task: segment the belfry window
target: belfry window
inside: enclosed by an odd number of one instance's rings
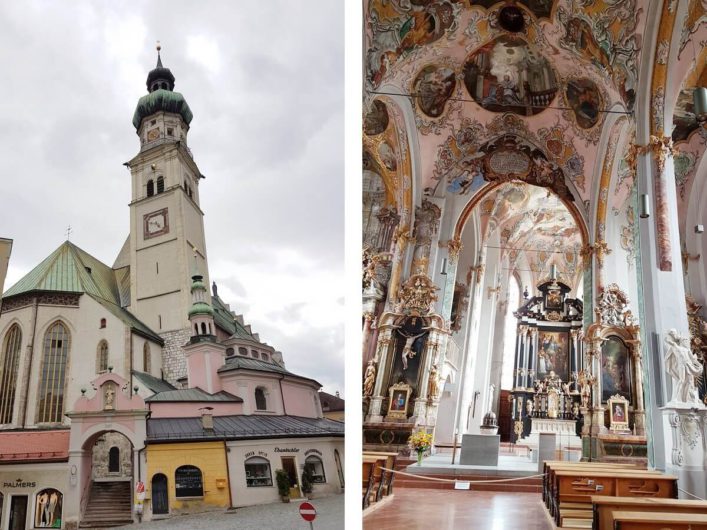
[[[98,347],[97,356],[96,369],[96,373],[102,373],[108,370],[108,343],[104,340],[99,343]]]
[[[0,364],[0,424],[7,424],[12,422],[12,415],[14,403],[21,346],[22,336],[19,326],[15,323],[5,336],[4,347],[2,353],[2,358]]]
[[[64,388],[66,381],[66,368],[70,345],[70,335],[63,322],[57,321],[49,327],[45,335],[44,339],[38,396],[37,423],[60,423],[63,417],[64,409]]]
[[[265,391],[262,387],[255,388],[255,401],[257,410],[267,410],[267,401]]]
[[[154,195],[154,182],[151,178],[147,183],[147,196],[149,197]]]
[[[191,465],[178,467],[175,473],[175,479],[176,497],[203,497],[203,481],[202,474],[199,468]]]
[[[157,193],[159,194],[164,192],[165,186],[164,181],[164,177],[160,175],[157,179]]]

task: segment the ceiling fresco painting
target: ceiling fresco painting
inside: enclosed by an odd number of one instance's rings
[[[558,89],[556,75],[549,62],[530,47],[524,40],[517,37],[503,36],[481,47],[469,57],[464,66],[464,83],[469,94],[482,107],[493,112],[511,112],[521,115],[531,115],[539,113],[552,103]]]
[[[565,93],[567,101],[573,112],[579,126],[584,129],[591,129],[597,124],[600,118],[600,111],[603,106],[603,101],[598,88],[595,83],[588,79],[583,78],[581,79],[571,79],[567,81],[566,86]]]
[[[364,118],[363,129],[365,134],[369,136],[374,136],[385,131],[389,123],[389,116],[386,105],[383,101],[377,99],[372,101],[370,109]]]
[[[456,86],[456,77],[455,73],[451,68],[440,66],[430,65],[421,70],[414,82],[413,91],[417,96],[415,100],[421,111],[428,116],[434,118],[441,116],[445,108],[445,104],[452,95]]]

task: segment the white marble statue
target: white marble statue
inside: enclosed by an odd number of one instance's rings
[[[671,403],[683,403],[699,407],[703,405],[699,399],[696,381],[703,373],[703,367],[696,355],[691,352],[689,338],[681,337],[676,329],[670,329],[665,338],[665,360],[667,372],[672,376],[673,387]]]

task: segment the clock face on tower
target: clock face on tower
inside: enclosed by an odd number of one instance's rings
[[[166,208],[154,212],[143,215],[143,231],[144,239],[148,239],[154,237],[165,234],[169,232],[168,213],[168,209]]]

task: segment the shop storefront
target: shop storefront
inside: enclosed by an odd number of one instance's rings
[[[227,442],[228,451],[227,455],[230,474],[233,507],[237,507],[275,502],[279,500],[279,496],[275,476],[276,470],[281,469],[286,471],[290,479],[290,498],[302,497],[302,473],[307,466],[311,471],[313,486],[311,497],[322,496],[342,492],[344,487],[344,437],[323,437],[321,438],[291,438],[232,441]]]
[[[0,530],[20,530],[40,528],[63,528],[64,497],[69,481],[69,472],[67,463],[39,463],[35,464],[13,464],[0,466]]]

